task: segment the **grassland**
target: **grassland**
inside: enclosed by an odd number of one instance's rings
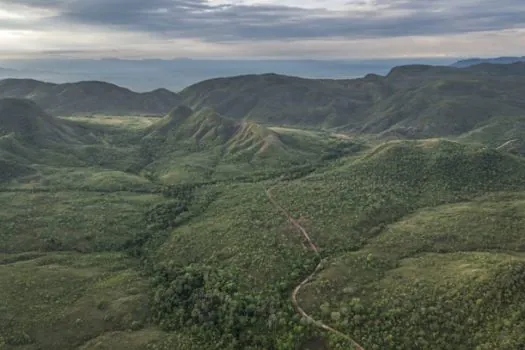
[[[147,283],[133,267],[134,263],[120,253],[81,254],[77,253],[40,253],[40,257],[23,255],[9,257],[11,262],[0,265],[1,285],[0,292],[2,303],[1,334],[6,347],[33,349],[44,348],[73,348],[105,332],[135,330],[143,328],[147,320]]]
[[[105,115],[96,115],[82,116],[64,116],[59,118],[61,119],[78,123],[78,122],[100,126],[118,127],[123,128],[127,130],[134,130],[147,128],[156,122],[161,118],[157,117],[139,116]]]

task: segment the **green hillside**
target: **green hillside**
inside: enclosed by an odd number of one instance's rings
[[[157,176],[159,180],[166,183],[189,182],[205,182],[209,181],[238,179],[257,174],[261,177],[276,176],[294,168],[312,169],[326,158],[336,158],[356,151],[361,146],[350,140],[344,140],[319,132],[304,132],[300,130],[274,130],[253,122],[237,121],[227,118],[208,108],[195,112],[187,107],[181,106],[174,109],[162,119],[148,127],[141,142],[140,155],[149,162],[144,171]]]
[[[465,142],[469,142],[486,145],[518,154],[525,155],[525,117],[521,116],[522,117],[496,117],[488,120],[465,134],[461,135],[459,139]]]
[[[525,254],[525,159],[523,153],[522,69],[519,65],[460,69],[446,67],[408,66],[396,68],[386,77],[372,75],[356,80],[308,80],[271,74],[218,79],[197,84],[180,93],[187,105],[176,103],[160,117],[101,115],[54,117],[29,100],[0,99],[0,264],[0,350],[100,349],[183,350],[492,349],[520,349],[525,347]],[[11,87],[21,95],[57,86],[26,80]]]
[[[272,124],[307,125],[330,127],[352,123],[356,124],[366,117],[368,109],[373,102],[387,92],[388,88],[382,83],[382,79],[378,79],[374,77],[354,80],[314,80],[270,74],[216,79],[202,82],[187,88],[181,92],[181,96],[187,104],[196,108],[210,107],[222,114],[237,119],[245,119]]]
[[[95,81],[87,81],[75,83],[59,84],[46,83],[27,79],[6,79],[0,81],[0,98],[18,98],[29,99],[35,102],[50,114],[66,116],[76,114],[105,114],[109,115],[146,114],[164,114],[180,102],[178,95],[165,89],[159,89],[145,93],[137,93],[110,83]]]
[[[300,127],[336,128],[350,132],[372,133],[390,137],[424,138],[457,135],[468,132],[491,119],[500,116],[510,117],[524,115],[525,105],[522,100],[525,77],[525,63],[519,62],[512,64],[482,64],[462,68],[415,65],[395,67],[385,76],[370,74],[360,79],[306,79],[275,74],[249,75],[208,80],[189,86],[178,94],[162,89],[140,94],[111,84],[93,81],[57,85],[31,80],[6,79],[0,82],[0,97],[28,98],[34,101],[52,115],[83,115],[87,114],[126,115],[164,115],[178,105],[185,104],[198,111],[209,107],[221,115],[234,120],[247,120],[263,124]]]
[[[74,142],[74,132],[67,125],[48,115],[44,112],[34,103],[28,100],[16,99],[0,99],[0,136],[4,136],[14,134],[26,141],[32,143],[67,142]]]
[[[212,107],[222,114],[237,119],[245,119],[266,123],[323,127],[338,127],[346,130],[417,138],[426,137],[458,135],[471,130],[478,124],[497,116],[523,115],[525,107],[522,101],[525,63],[518,63],[511,65],[485,65],[460,69],[449,67],[417,66],[395,67],[387,76],[369,75],[364,78],[349,80],[311,80],[272,74],[243,76],[205,81],[189,87],[181,92],[181,96],[186,103],[196,108]]]
[[[291,291],[313,270],[319,259],[307,249],[299,234],[268,198],[265,190],[271,187],[274,198],[304,226],[320,250],[321,267],[298,295],[298,302],[313,317],[356,339],[365,349],[400,348],[446,349],[450,346],[467,349],[503,347],[514,348],[522,343],[520,313],[525,303],[518,281],[522,260],[521,210],[525,183],[525,160],[497,149],[437,139],[416,141],[393,141],[316,163],[313,171],[284,180],[278,174],[265,179],[246,172],[243,181],[227,178],[208,184],[193,180],[167,187],[159,194],[120,192],[119,187],[102,189],[100,180],[71,192],[66,168],[47,177],[54,190],[34,193],[6,188],[0,200],[10,207],[3,215],[3,269],[12,269],[2,277],[6,314],[2,337],[8,349],[56,347],[94,349],[99,346],[155,349],[325,349],[352,348],[344,339],[323,331],[299,318],[290,301]],[[176,170],[176,152],[189,152],[187,158],[219,148],[227,155],[250,149],[264,153],[264,140],[270,136],[280,153],[292,147],[313,150],[321,139],[327,144],[338,138],[324,134],[227,120],[211,110],[196,112],[180,107],[156,123],[139,130],[138,135],[158,143],[165,160],[172,159]],[[54,300],[54,311],[41,307],[39,313],[30,312],[21,302],[28,299],[36,306]],[[111,182],[133,190],[138,189],[116,177]],[[24,282],[34,287],[22,293],[15,293]],[[86,167],[78,176],[84,180],[90,170]],[[276,152],[267,156],[275,161]],[[138,137],[129,129],[130,137]]]
[[[140,163],[138,148],[128,143],[122,145],[122,139],[129,141],[134,137],[134,132],[114,130],[107,128],[102,130],[84,124],[56,118],[48,115],[32,101],[16,99],[1,99],[0,105],[0,162],[4,165],[0,171],[0,185],[21,188],[43,189],[56,188],[82,189],[93,188],[103,190],[114,190],[134,188],[138,190],[150,189],[156,187],[147,180],[128,171]],[[109,139],[114,144],[108,144]]]

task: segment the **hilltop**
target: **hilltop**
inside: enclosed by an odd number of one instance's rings
[[[366,109],[381,95],[382,89],[381,80],[371,79],[362,79],[345,81],[331,80],[316,80],[270,74],[251,75],[205,81],[189,87],[181,91],[181,96],[186,103],[194,108],[211,107],[220,113],[235,119],[249,119],[257,122],[293,125],[306,125],[330,127],[348,123],[350,118],[358,120],[366,117]]]
[[[130,114],[164,114],[180,102],[178,95],[165,89],[159,89],[144,93],[137,93],[110,83],[95,81],[87,81],[75,83],[57,84],[48,83],[27,79],[8,79],[0,81],[0,98],[23,98],[32,100],[42,107],[47,112],[54,115],[95,114],[123,115]]]
[[[147,128],[141,142],[141,155],[148,163],[146,169],[160,175],[160,179],[170,182],[179,181],[201,181],[205,179],[243,176],[251,172],[280,172],[295,166],[306,165],[320,160],[324,156],[340,156],[359,148],[354,142],[341,140],[334,137],[330,138],[314,132],[270,128],[251,121],[242,121],[230,119],[209,108],[205,108],[195,111],[184,105],[175,108],[163,118]]]
[[[511,64],[480,64],[463,68],[440,66],[412,65],[395,67],[385,76],[370,74],[358,79],[309,79],[273,74],[249,75],[207,80],[187,87],[178,94],[162,89],[140,94],[111,84],[100,82],[83,82],[57,85],[31,80],[0,80],[0,96],[32,99],[52,115],[94,114],[98,113],[118,115],[135,114],[150,114],[165,115],[176,106],[184,104],[196,111],[210,107],[221,115],[234,120],[245,120],[262,124],[331,129],[337,129],[355,133],[374,133],[389,137],[403,137],[414,138],[459,135],[470,131],[493,117],[512,117],[524,115],[525,107],[521,98],[525,81],[525,62]]]
[[[222,114],[235,119],[246,119],[258,122],[333,128],[356,132],[393,134],[408,137],[427,137],[456,135],[469,131],[478,124],[494,116],[520,115],[525,112],[521,97],[525,80],[525,62],[511,65],[483,65],[463,69],[418,65],[396,67],[386,76],[370,74],[363,78],[350,80],[313,80],[272,74],[243,76],[209,80],[186,88],[180,94],[185,103],[195,108],[212,107]]]

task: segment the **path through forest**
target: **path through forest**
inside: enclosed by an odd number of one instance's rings
[[[305,312],[303,308],[298,304],[297,297],[302,288],[312,280],[316,274],[321,269],[322,263],[321,261],[316,267],[314,271],[295,288],[292,294],[292,302],[297,312],[303,317],[318,327],[347,340],[353,345],[354,349],[361,350],[365,349],[349,336],[327,325],[320,321],[316,320],[311,316]],[[286,211],[273,197],[271,193],[272,187],[266,190],[267,196],[271,203],[283,213],[292,224],[294,226],[299,230],[306,241],[307,241],[310,248],[315,254],[319,256],[319,250],[303,226]]]

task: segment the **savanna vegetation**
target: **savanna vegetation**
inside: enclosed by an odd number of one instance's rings
[[[325,330],[299,316],[291,301],[291,292],[315,270],[313,278],[300,289],[296,299],[308,315],[352,338],[367,349],[524,349],[525,305],[525,167],[521,105],[516,88],[522,78],[516,66],[496,68],[462,70],[413,66],[394,69],[387,77],[371,76],[355,81],[315,81],[270,75],[213,80],[189,88],[177,96],[192,107],[176,106],[163,117],[97,115],[54,117],[29,100],[0,99],[0,349],[142,349],[147,350],[196,349],[352,349],[349,339]],[[77,86],[40,85],[31,81],[15,89],[12,80],[4,91],[40,91],[50,102],[53,91]],[[320,253],[314,255],[300,230],[266,196],[269,187],[273,197],[308,233]],[[312,124],[343,127],[337,130],[311,128]],[[96,93],[96,84],[88,84],[84,94]],[[358,125],[369,133],[347,134]],[[364,118],[347,120],[349,111]],[[468,107],[481,101],[487,106]]]

